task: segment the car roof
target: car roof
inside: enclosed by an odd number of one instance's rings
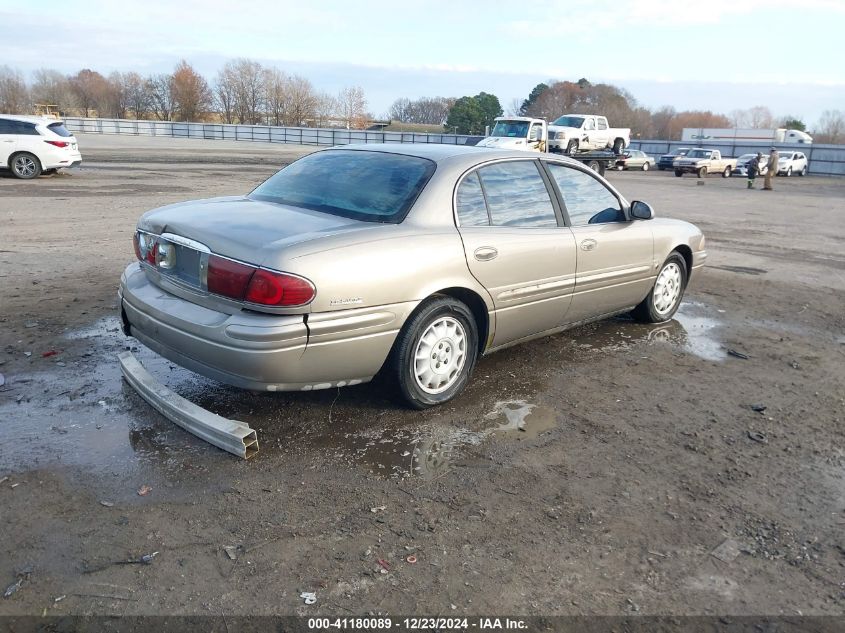
[[[464,145],[441,144],[431,143],[422,144],[412,143],[368,143],[336,146],[323,151],[337,151],[346,150],[380,152],[384,152],[424,158],[440,163],[457,161],[469,163],[478,163],[497,158],[516,158],[520,159],[545,157],[575,165],[581,165],[580,162],[559,154],[497,149]]]
[[[39,124],[40,123],[47,125],[54,123],[62,123],[62,121],[52,117],[29,115],[7,114],[0,113],[0,118],[9,120],[13,120],[26,122]]]

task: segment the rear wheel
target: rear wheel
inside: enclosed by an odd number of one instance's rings
[[[404,326],[397,340],[393,358],[393,370],[397,378],[400,392],[406,402],[413,408],[422,409],[441,404],[455,397],[465,388],[478,356],[478,331],[473,315],[466,305],[450,297],[437,297],[423,304]]]
[[[622,149],[624,149],[624,140],[620,138],[616,138],[614,142],[612,147],[613,153],[617,155],[621,153]]]
[[[728,178],[732,175],[732,170],[730,166],[727,166],[722,173],[722,177],[724,178]]]
[[[653,287],[648,295],[631,313],[635,319],[642,322],[657,323],[668,321],[678,309],[683,296],[688,277],[688,273],[685,260],[677,251],[673,251],[664,263],[658,274]]]
[[[642,171],[648,171],[650,168],[650,166],[648,162],[644,162],[642,166]]]
[[[17,178],[24,179],[33,179],[40,175],[42,170],[41,164],[38,158],[31,153],[22,152],[13,156],[10,162],[10,167],[13,173]]]
[[[805,164],[799,173],[799,176],[804,177],[802,176],[806,176],[808,169],[806,165]]]
[[[700,178],[704,178],[707,174],[707,167],[702,167],[698,169],[697,173],[697,177]]]
[[[566,149],[566,154],[571,155],[577,152],[578,148],[578,141],[575,139],[573,139],[568,142]]]

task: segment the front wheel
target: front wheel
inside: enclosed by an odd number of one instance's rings
[[[444,403],[455,397],[465,388],[478,356],[478,332],[474,317],[466,305],[450,297],[437,297],[423,304],[404,326],[397,340],[393,360],[393,370],[397,378],[400,392],[404,400],[414,409],[422,409]]]
[[[631,313],[634,319],[641,322],[658,323],[670,320],[679,307],[686,285],[688,277],[688,273],[685,260],[677,251],[673,251],[664,263],[658,274],[653,287],[648,295]]]
[[[673,174],[677,177],[682,177],[683,173],[681,170],[675,170]]]
[[[707,167],[702,167],[698,169],[697,173],[697,177],[700,178],[704,178],[707,174]]]
[[[792,175],[792,168],[791,166],[787,168],[786,175],[787,177],[791,177]]]
[[[33,179],[40,175],[42,170],[41,164],[38,158],[32,154],[24,152],[15,155],[10,162],[10,166],[13,174],[18,178],[23,179]]]
[[[575,154],[578,150],[578,140],[573,139],[568,142],[566,149],[566,154],[571,155]]]

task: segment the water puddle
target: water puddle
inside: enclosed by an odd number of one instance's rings
[[[425,412],[405,411],[375,383],[334,391],[268,394],[244,391],[206,379],[169,362],[122,334],[117,317],[106,317],[82,329],[65,332],[59,356],[34,359],[29,373],[6,377],[7,383],[0,391],[0,462],[5,470],[29,470],[50,465],[71,466],[118,477],[148,477],[176,481],[191,472],[227,473],[236,461],[163,419],[123,382],[116,355],[128,347],[158,380],[193,402],[223,416],[241,420],[257,429],[263,450],[258,459],[277,459],[286,451],[319,451],[332,460],[362,466],[376,474],[393,477],[437,477],[464,459],[472,459],[484,442],[530,440],[558,425],[558,411],[521,399],[492,401],[505,371],[491,357],[485,370],[492,376],[475,375],[483,386],[474,397],[456,401],[453,406]],[[713,362],[727,358],[719,334],[722,324],[718,310],[698,303],[686,303],[671,322],[654,326],[617,318],[575,329],[555,339],[574,360],[599,352],[624,352],[643,345],[665,345]],[[520,393],[542,393],[542,386],[524,381],[518,382]]]

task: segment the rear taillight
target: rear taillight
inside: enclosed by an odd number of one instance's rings
[[[243,300],[250,281],[257,268],[214,255],[210,255],[208,260],[207,283],[209,292],[231,298],[239,301]]]
[[[279,273],[262,269],[257,269],[251,280],[245,296],[246,301],[263,305],[285,307],[292,307],[304,305],[310,302],[315,296],[314,286],[308,281],[299,277],[283,273]]]
[[[63,148],[67,147],[71,144],[63,141],[45,140],[45,143],[47,143],[56,147]]]

